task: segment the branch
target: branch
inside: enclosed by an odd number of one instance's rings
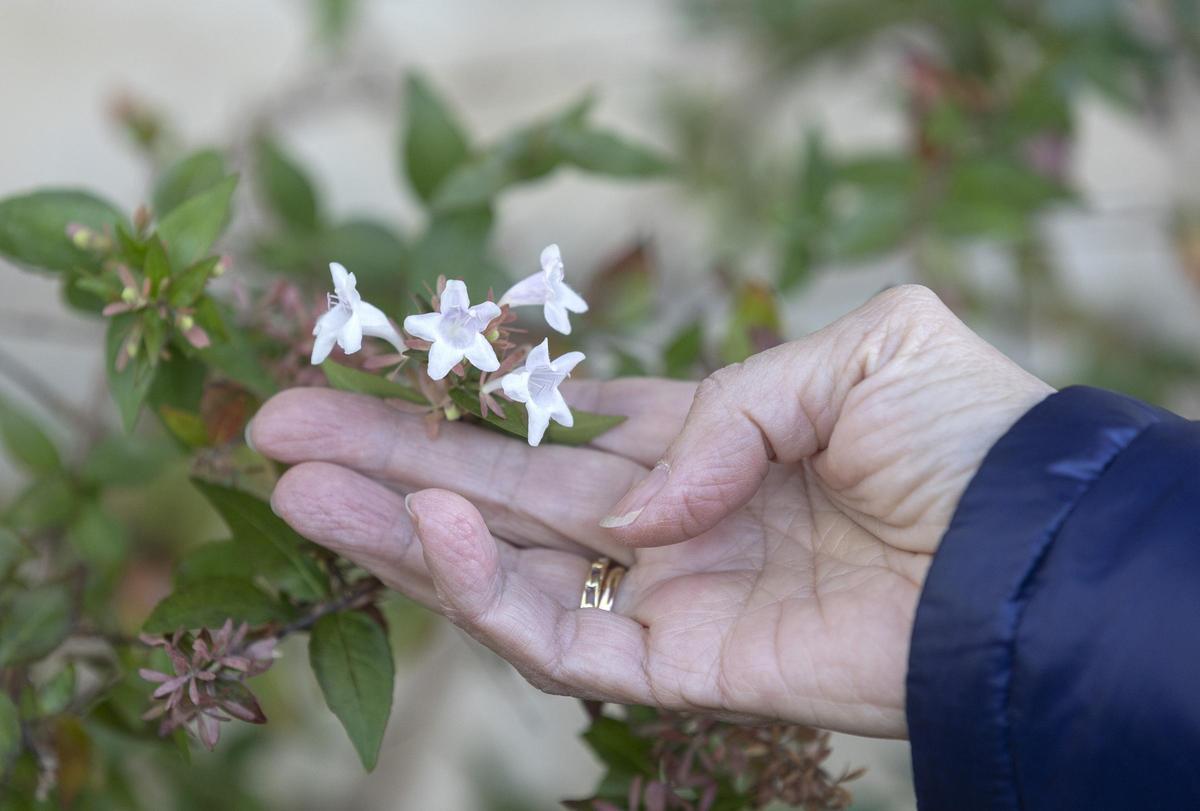
[[[378,578],[368,577],[355,583],[353,588],[332,601],[314,606],[308,613],[284,625],[277,631],[270,635],[278,640],[297,632],[309,629],[322,618],[328,615],[352,608],[357,608],[369,602],[371,597],[386,587]]]

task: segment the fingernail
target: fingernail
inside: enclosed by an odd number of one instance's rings
[[[625,494],[622,498],[600,522],[600,526],[606,528],[622,528],[634,523],[653,499],[666,484],[670,470],[669,464],[660,461],[648,475]]]
[[[244,440],[246,445],[253,451],[258,452],[254,445],[251,438],[251,431],[253,423],[253,417],[246,424],[244,431]]]
[[[418,519],[411,506],[411,500],[414,494],[410,493],[405,496],[403,501],[405,510],[414,524],[415,525]]]

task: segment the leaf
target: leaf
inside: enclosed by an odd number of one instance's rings
[[[112,229],[125,220],[120,211],[110,203],[85,191],[62,189],[48,189],[0,200],[0,256],[29,269],[56,271],[70,271],[78,267],[93,267],[99,265],[95,258],[75,246],[66,234],[67,225],[80,224],[101,232]]]
[[[204,149],[184,157],[166,169],[157,180],[152,196],[152,207],[157,217],[163,218],[182,203],[211,188],[227,175],[225,157],[218,149]]]
[[[68,663],[65,667],[47,681],[38,692],[38,706],[41,713],[48,716],[60,713],[67,707],[73,697],[76,683],[76,673],[74,664]]]
[[[127,556],[130,541],[124,526],[96,501],[91,500],[81,506],[67,530],[67,540],[79,555],[90,564],[104,571],[112,571],[121,565]]]
[[[143,403],[153,382],[156,369],[157,357],[148,357],[144,351],[140,351],[128,361],[123,369],[117,370],[117,360],[123,346],[140,326],[140,320],[137,313],[126,313],[114,317],[110,320],[106,336],[106,364],[110,391],[121,415],[124,428],[127,433],[132,431]]]
[[[71,519],[76,505],[77,495],[73,485],[64,472],[39,476],[7,506],[3,518],[12,528],[34,535],[52,529],[64,526]]]
[[[317,599],[327,595],[327,584],[315,561],[304,553],[304,549],[314,547],[271,511],[267,503],[249,493],[193,478],[195,485],[218,512],[229,527],[235,540],[248,556],[255,571],[300,599]]]
[[[596,718],[582,736],[602,762],[612,771],[622,775],[640,774],[650,776],[655,775],[655,764],[652,756],[652,744],[650,740],[635,735],[627,722],[602,715]]]
[[[545,439],[555,444],[574,445],[583,445],[624,422],[627,418],[622,415],[608,415],[573,409],[574,425],[568,428],[552,421],[546,432]],[[523,438],[528,437],[527,414],[524,406],[514,403],[505,408],[505,418],[490,412],[485,422],[505,432]],[[454,403],[463,410],[477,417],[482,417],[477,395],[462,389],[452,389],[449,394]]]
[[[22,748],[22,736],[18,711],[16,706],[6,692],[0,692],[0,777],[6,773],[9,765]]]
[[[168,292],[168,300],[171,306],[175,308],[191,307],[204,291],[208,282],[221,260],[220,257],[209,257],[186,268],[172,278]]]
[[[182,269],[205,257],[223,230],[230,216],[232,199],[239,178],[235,175],[231,175],[178,206],[159,221],[157,232],[166,245],[174,268]]]
[[[256,186],[270,211],[284,224],[297,231],[308,232],[316,230],[320,220],[319,204],[313,183],[297,162],[272,139],[264,137],[257,141],[255,149],[255,173]]]
[[[291,616],[287,607],[253,585],[248,578],[208,577],[187,582],[157,604],[143,626],[144,632],[154,634],[169,634],[177,629],[218,628],[228,619],[253,625],[286,621]]]
[[[553,142],[562,153],[565,160],[579,168],[591,172],[613,177],[642,178],[666,175],[673,171],[672,165],[666,158],[650,148],[633,143],[613,133],[597,129],[561,127],[553,131]]]
[[[7,527],[0,527],[0,581],[4,580],[16,567],[22,561],[29,557],[30,551],[17,534]]]
[[[406,124],[402,140],[403,163],[409,183],[420,199],[426,202],[431,201],[444,180],[468,159],[470,149],[467,136],[451,110],[441,99],[432,87],[420,74],[410,73],[406,82]]]
[[[360,4],[359,0],[315,0],[315,10],[317,31],[321,38],[328,46],[336,48],[343,46],[350,27],[356,16]]]
[[[37,422],[23,410],[0,397],[0,436],[10,456],[30,472],[35,474],[52,472],[61,468],[61,461],[57,448]]]
[[[21,662],[39,659],[54,650],[67,635],[70,628],[70,603],[68,593],[63,586],[49,585],[18,592],[0,607],[0,668]]]
[[[179,458],[179,453],[163,437],[115,436],[110,435],[99,441],[89,452],[80,471],[81,477],[87,482],[102,486],[130,486],[144,484],[156,478],[167,464]]]
[[[158,410],[159,416],[164,425],[171,434],[188,448],[198,448],[208,446],[211,441],[206,423],[200,415],[195,413],[163,404]]]
[[[439,275],[462,279],[470,289],[483,291],[490,287],[504,289],[511,283],[505,270],[489,256],[488,245],[493,219],[491,208],[483,207],[434,214],[424,233],[411,247],[409,259],[409,290],[421,290],[423,283],[433,287]]]
[[[361,612],[341,612],[324,616],[313,627],[309,644],[310,663],[329,707],[341,722],[367,771],[371,771],[375,766],[391,709],[394,677],[394,663],[387,635],[377,622]]]
[[[328,279],[326,265],[333,261],[339,262],[355,273],[359,289],[363,296],[387,311],[389,301],[398,305],[402,304],[408,266],[408,248],[394,229],[384,223],[365,219],[354,219],[343,222],[324,231],[319,238],[319,252],[322,263],[323,284]]]
[[[417,404],[428,405],[428,400],[417,390],[404,384],[387,379],[381,375],[368,373],[339,364],[331,360],[326,360],[321,367],[331,387],[339,390],[381,397],[402,399]]]
[[[173,583],[178,588],[198,580],[215,577],[245,577],[246,563],[239,544],[232,540],[222,540],[203,544],[188,552],[180,559],[173,573]]]
[[[703,322],[698,319],[688,324],[675,335],[663,351],[663,356],[666,376],[678,379],[690,379],[693,375],[697,365],[700,361],[703,348]]]

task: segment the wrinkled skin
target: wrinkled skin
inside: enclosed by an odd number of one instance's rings
[[[904,682],[913,616],[926,571],[959,497],[991,444],[1050,390],[973,334],[926,289],[912,286],[889,290],[823,330],[721,370],[699,385],[641,378],[563,386],[573,406],[628,415],[628,421],[585,448],[526,445],[474,426],[449,423],[437,440],[428,440],[422,420],[369,398],[327,390],[290,389],[265,404],[249,430],[255,448],[293,466],[277,485],[272,505],[298,532],[360,563],[388,583],[445,615],[504,657],[541,689],[577,696],[752,719],[777,719],[866,735],[904,737]],[[612,613],[577,607],[589,561],[599,551],[631,565]],[[612,530],[598,526],[626,491],[662,459],[669,465],[662,487],[632,523]]]

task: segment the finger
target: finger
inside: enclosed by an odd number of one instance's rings
[[[904,287],[888,291],[832,325],[801,340],[785,344],[718,371],[699,385],[683,428],[654,469],[613,507],[602,523],[620,540],[634,546],[656,546],[687,540],[710,529],[734,511],[746,505],[760,487],[772,461],[791,463],[813,456],[826,445],[848,394],[887,354],[898,352],[905,326],[932,309],[945,310],[935,296],[922,288]],[[893,324],[900,304],[904,303],[904,324]]]
[[[280,479],[271,498],[272,508],[298,533],[365,568],[390,587],[435,610],[440,609],[420,545],[401,497],[390,489],[354,471],[331,464],[314,462],[291,467]],[[565,606],[577,606],[590,563],[586,557],[547,549],[520,549],[504,541],[498,541],[503,566],[528,578]]]
[[[645,468],[635,462],[597,449],[554,446],[532,448],[520,441],[480,427],[456,423],[442,423],[438,437],[431,440],[422,418],[399,412],[378,399],[326,389],[291,389],[274,396],[256,415],[248,432],[256,450],[285,463],[324,461],[348,467],[406,491],[435,487],[453,488],[481,508],[494,532],[522,543],[584,551],[583,546],[627,560],[629,553],[599,528],[598,523],[610,504],[645,473]]]
[[[597,609],[568,609],[526,574],[503,567],[497,541],[491,536],[479,512],[466,500],[445,490],[426,490],[411,495],[408,500],[438,597],[447,616],[511,663],[536,686],[544,690],[609,701],[646,704],[654,701],[646,678],[647,631],[632,619]]]
[[[670,442],[680,431],[694,395],[696,384],[691,382],[649,378],[624,378],[610,381],[568,380],[560,388],[571,407],[598,413],[626,415],[627,420],[593,440],[590,445],[629,458],[650,468],[659,460]]]

